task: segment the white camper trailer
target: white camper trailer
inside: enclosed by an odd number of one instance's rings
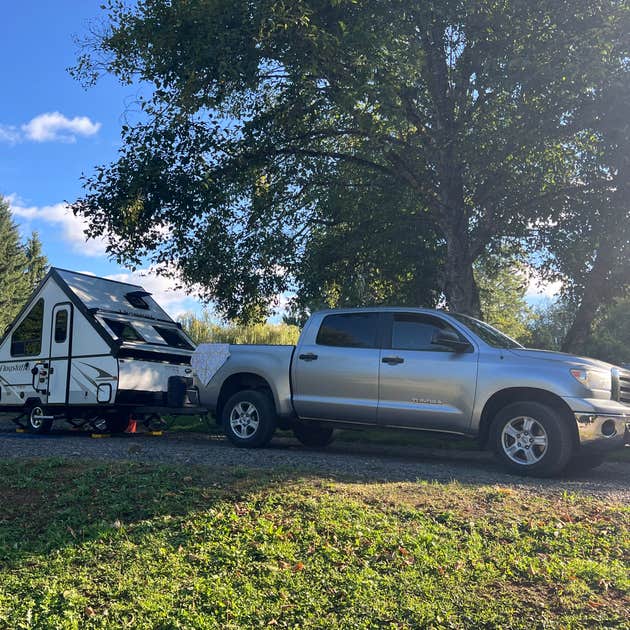
[[[56,419],[64,419],[76,426],[90,425],[97,430],[124,431],[131,417],[149,424],[159,421],[160,414],[200,413],[198,391],[193,384],[191,361],[194,345],[182,330],[142,287],[53,267],[0,340],[0,412],[15,412],[15,421],[35,432],[47,432]]]

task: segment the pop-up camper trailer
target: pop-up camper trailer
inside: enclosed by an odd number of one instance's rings
[[[193,384],[191,361],[194,345],[182,330],[142,287],[75,272],[52,268],[0,341],[0,412],[16,413],[15,421],[36,432],[47,432],[55,419],[64,419],[76,426],[90,425],[97,430],[124,431],[131,416],[148,424],[158,421],[161,414],[200,413],[198,391]]]

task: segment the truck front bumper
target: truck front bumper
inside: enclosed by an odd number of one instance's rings
[[[575,413],[581,449],[592,451],[606,451],[622,447],[630,442],[630,415],[626,414],[586,413]]]

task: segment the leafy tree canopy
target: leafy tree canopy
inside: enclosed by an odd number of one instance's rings
[[[542,266],[547,275],[562,280],[566,300],[576,305],[573,320],[562,343],[562,348],[567,351],[584,352],[589,344],[593,322],[618,298],[626,294],[630,285],[630,126],[627,115],[630,98],[630,83],[624,73],[613,77],[604,91],[596,112],[588,112],[588,106],[582,114],[584,125],[590,129],[582,133],[591,149],[579,153],[576,163],[576,179],[581,182],[581,194],[569,197],[556,222],[540,225],[536,240],[544,253]]]
[[[530,327],[536,317],[534,310],[529,306],[525,296],[529,285],[530,275],[530,270],[523,260],[522,253],[512,251],[503,247],[498,253],[481,257],[475,265],[475,276],[479,289],[483,319],[506,334],[526,345],[530,343]]]
[[[174,262],[186,284],[198,284],[228,317],[261,318],[275,295],[289,287],[303,254],[316,248],[328,215],[332,189],[350,194],[356,183],[374,177],[406,190],[410,201],[397,207],[412,217],[427,219],[445,247],[439,285],[452,308],[477,315],[481,310],[473,263],[494,242],[525,235],[534,220],[551,225],[571,194],[582,187],[577,162],[592,151],[588,117],[612,80],[626,79],[628,2],[581,0],[569,3],[504,1],[314,0],[141,0],[131,7],[119,0],[108,1],[106,29],[91,42],[73,72],[89,84],[105,71],[125,82],[142,81],[151,86],[151,95],[140,103],[145,116],[136,124],[123,127],[123,145],[117,163],[99,168],[86,182],[87,192],[73,207],[90,221],[92,235],[109,235],[109,251],[120,260],[138,264],[147,253],[167,270]]]
[[[439,271],[444,255],[444,247],[425,212],[418,212],[413,197],[409,190],[382,176],[363,177],[351,169],[344,183],[332,182],[328,190],[328,201],[323,203],[319,218],[312,226],[300,257],[292,271],[295,297],[290,302],[290,314],[286,321],[303,323],[310,312],[322,308],[377,305],[384,304],[435,307],[441,299]]]
[[[601,313],[595,322],[594,333],[587,343],[584,349],[586,354],[618,365],[625,364],[630,364],[630,300],[627,296],[616,301]]]

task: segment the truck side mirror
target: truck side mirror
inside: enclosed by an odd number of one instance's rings
[[[462,340],[456,332],[451,330],[446,329],[436,332],[431,341],[432,345],[436,345],[448,347],[457,353],[467,352],[472,346],[466,341]]]

